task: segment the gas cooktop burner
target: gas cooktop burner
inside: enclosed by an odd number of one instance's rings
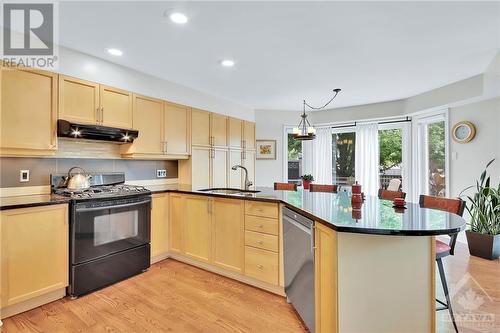
[[[94,186],[87,189],[79,190],[72,190],[65,188],[55,189],[54,194],[66,196],[76,199],[91,198],[110,197],[126,195],[134,194],[149,193],[150,191],[144,187],[140,186],[121,184],[111,185]]]

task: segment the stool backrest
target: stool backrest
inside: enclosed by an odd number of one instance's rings
[[[381,199],[389,200],[393,200],[396,198],[398,198],[405,199],[406,195],[406,193],[401,191],[393,191],[381,189],[379,189],[378,196]]]
[[[280,190],[293,191],[297,191],[297,184],[289,183],[285,183],[275,182],[274,185],[274,190]]]
[[[341,186],[336,185],[332,185],[316,184],[310,184],[309,192],[329,192],[336,193],[340,187]]]
[[[392,178],[394,179],[391,179],[387,187],[387,190],[394,191],[399,191],[401,186],[401,180],[396,178]]]

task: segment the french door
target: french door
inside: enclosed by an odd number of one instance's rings
[[[413,195],[416,201],[421,193],[422,194],[445,197],[449,195],[449,186],[448,119],[448,115],[447,111],[443,111],[432,115],[415,117],[414,132],[415,145],[413,150],[415,159]]]

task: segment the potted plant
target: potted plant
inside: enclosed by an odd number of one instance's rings
[[[309,189],[311,182],[314,181],[314,177],[310,174],[306,174],[301,176],[302,182],[304,189]]]
[[[476,256],[492,260],[500,257],[500,182],[496,187],[490,183],[490,177],[487,173],[487,169],[495,160],[491,160],[486,166],[475,186],[468,187],[463,192],[471,188],[475,188],[476,193],[472,196],[467,196],[468,205],[465,206],[470,216],[470,230],[466,230],[468,245],[470,254]]]

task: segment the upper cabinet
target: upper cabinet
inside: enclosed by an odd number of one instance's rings
[[[95,83],[61,75],[59,79],[59,118],[74,122],[78,122],[90,124],[95,124],[112,127],[129,128],[133,128],[133,102],[132,93],[127,91],[106,86]]]
[[[192,145],[207,146],[211,146],[210,123],[211,123],[210,118],[210,113],[202,110],[196,109],[192,109],[192,136],[191,134],[192,141]]]
[[[127,91],[109,87],[108,86],[100,85],[100,94],[101,116],[101,124],[105,126],[125,128],[132,128],[133,117],[132,112],[133,112],[132,99],[132,93]]]
[[[0,156],[19,156],[54,155],[57,147],[57,74],[38,70],[16,69],[0,66],[1,96],[0,116],[1,120],[0,129]]]
[[[228,118],[228,146],[231,148],[243,148],[243,121],[239,119],[233,118],[229,117],[231,118]]]
[[[164,126],[165,130],[164,134],[165,148],[167,155],[178,155],[187,157],[191,151],[191,144],[190,140],[191,130],[191,109],[187,106],[166,102],[164,104]]]
[[[212,146],[223,147],[227,147],[227,137],[228,121],[228,117],[219,114],[211,113],[210,118],[210,124],[211,144]]]
[[[256,149],[255,134],[255,123],[247,121],[243,121],[243,148],[248,149]]]
[[[59,118],[74,122],[93,124],[99,122],[100,116],[99,91],[99,84],[74,78],[61,75],[59,78]]]

